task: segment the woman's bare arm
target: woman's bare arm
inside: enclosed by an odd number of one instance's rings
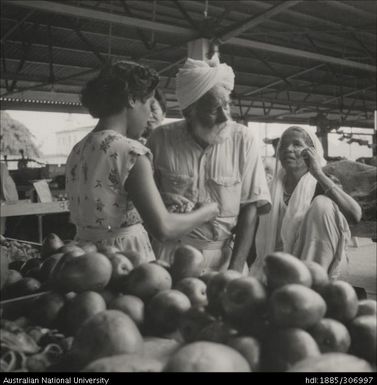
[[[189,213],[181,214],[169,213],[166,208],[163,202],[154,180],[152,168],[150,162],[146,156],[139,156],[125,184],[125,188],[143,220],[145,226],[152,236],[161,241],[173,240],[189,232],[201,224],[215,218],[218,214],[218,207],[217,203],[211,203],[203,206],[196,210]]]

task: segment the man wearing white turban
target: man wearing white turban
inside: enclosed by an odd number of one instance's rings
[[[230,94],[234,86],[234,74],[232,68],[225,64],[188,59],[177,75],[176,84],[176,92],[179,105],[185,119],[156,129],[151,136],[149,142],[154,158],[155,173],[158,186],[168,208],[173,211],[188,212],[206,202],[211,201],[219,202],[220,212],[217,218],[198,227],[177,241],[164,243],[154,242],[154,250],[157,258],[171,263],[176,249],[183,244],[193,246],[202,251],[208,269],[217,270],[225,270],[229,268],[242,271],[253,241],[251,234],[255,230],[258,214],[269,211],[270,205],[270,197],[264,169],[258,149],[257,141],[252,130],[231,120],[230,115]]]

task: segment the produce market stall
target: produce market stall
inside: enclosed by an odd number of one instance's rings
[[[350,283],[343,281],[330,282],[326,272],[317,264],[298,260],[289,254],[273,253],[266,260],[265,277],[243,277],[237,271],[216,272],[206,271],[202,254],[194,248],[182,245],[171,265],[161,262],[141,263],[138,253],[120,251],[114,247],[98,247],[92,243],[63,240],[54,233],[43,237],[42,216],[68,212],[67,201],[23,203],[19,202],[0,206],[2,218],[37,215],[39,219],[39,244],[1,237],[1,372],[216,372],[220,371],[237,372],[368,372],[376,371],[376,300],[360,299]],[[187,55],[205,59],[219,49],[222,60],[232,65],[237,76],[232,113],[236,120],[307,124],[315,125],[325,147],[328,132],[340,133],[340,126],[371,129],[373,154],[376,150],[375,118],[376,40],[376,3],[372,1],[289,1],[277,3],[273,1],[152,1],[4,1],[2,6],[1,22],[4,26],[0,101],[2,109],[25,109],[47,111],[84,112],[78,96],[83,84],[97,72],[100,66],[116,58],[137,60],[158,69],[168,102],[168,117],[179,117],[174,78],[177,68]],[[367,235],[375,234],[373,217]],[[353,235],[367,234],[360,226]]]
[[[43,240],[43,215],[64,213],[69,212],[68,204],[67,201],[55,201],[57,202],[33,203],[30,202],[26,203],[22,203],[2,204],[0,210],[0,217],[5,218],[15,216],[21,216],[36,215],[38,218],[38,239],[41,244]]]
[[[234,372],[265,371],[345,371],[368,372],[375,370],[376,346],[376,300],[359,300],[351,285],[343,281],[330,282],[326,272],[315,262],[303,262],[288,254],[275,253],[266,258],[266,280],[242,276],[237,271],[205,272],[203,255],[191,246],[183,246],[177,250],[173,264],[168,266],[158,262],[140,263],[140,256],[131,252],[121,252],[113,247],[105,247],[98,250],[94,244],[71,242],[65,244],[52,233],[41,246],[31,245],[38,254],[32,257],[30,252],[18,256],[19,268],[13,261],[10,270],[2,264],[1,287],[2,291],[1,312],[1,363],[3,371],[64,371],[81,370],[91,372],[229,371]],[[8,249],[21,243],[2,238],[0,247]]]

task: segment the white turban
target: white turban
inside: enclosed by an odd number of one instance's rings
[[[220,64],[218,60],[209,64],[204,61],[191,59],[189,58],[178,72],[176,80],[176,94],[180,108],[183,110],[198,100],[207,92],[216,85],[220,85],[230,91],[232,91],[234,87],[234,73],[231,67],[224,63]]]

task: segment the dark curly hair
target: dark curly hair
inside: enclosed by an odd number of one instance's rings
[[[118,113],[125,107],[129,107],[129,98],[133,97],[144,102],[147,99],[153,94],[159,82],[159,76],[155,70],[133,62],[119,61],[102,69],[98,76],[88,82],[81,92],[81,101],[84,107],[88,109],[90,114],[95,118],[104,118]]]

